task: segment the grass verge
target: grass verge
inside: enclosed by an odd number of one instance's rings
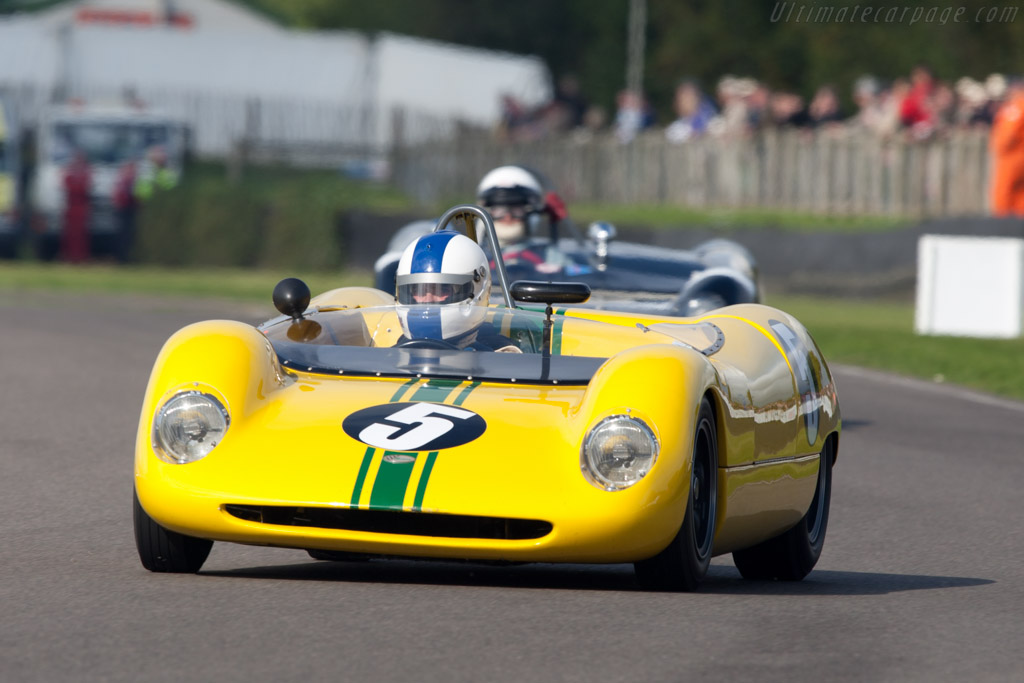
[[[15,262],[0,265],[0,291],[39,290],[80,293],[92,292],[228,299],[240,301],[269,301],[275,284],[284,277],[300,277],[309,285],[313,294],[342,286],[368,286],[373,283],[371,271],[350,270],[334,272],[312,270],[205,268],[174,268],[131,266],[117,266],[101,264],[80,266]]]
[[[569,205],[570,214],[577,226],[584,227],[593,221],[604,221],[623,227],[640,227],[658,230],[683,230],[712,228],[738,231],[771,228],[795,232],[880,232],[900,229],[912,224],[908,220],[884,216],[825,214],[756,207],[735,209],[715,208],[698,208],[660,204],[612,204],[579,202]],[[474,202],[473,196],[451,197],[445,202],[439,202],[433,207],[437,215],[454,205]]]
[[[914,333],[914,307],[912,303],[790,297],[772,297],[767,303],[790,313],[806,325],[828,361],[894,372],[903,375],[964,386],[1024,401],[1024,338],[1002,340],[918,335]]]
[[[136,254],[138,262],[173,267],[193,267],[206,266],[274,268],[301,267],[324,270],[337,268],[348,260],[339,230],[343,213],[355,209],[387,212],[413,209],[413,203],[398,191],[381,184],[350,179],[332,171],[308,171],[271,167],[248,167],[237,181],[230,180],[224,166],[208,163],[196,163],[188,167],[179,187],[156,195],[141,207]]]

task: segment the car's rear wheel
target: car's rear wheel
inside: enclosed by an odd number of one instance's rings
[[[152,572],[173,573],[195,573],[199,571],[211,551],[213,541],[190,537],[161,527],[143,509],[138,499],[137,493],[133,491],[133,516],[136,545],[140,559],[144,567]]]
[[[683,522],[673,541],[661,552],[652,558],[635,563],[636,577],[643,588],[651,590],[694,591],[707,572],[710,563],[717,511],[717,440],[714,414],[709,400],[705,397],[701,404],[696,424],[690,486]]]
[[[821,555],[828,523],[832,483],[832,467],[835,455],[835,438],[826,439],[820,458],[816,489],[810,506],[804,517],[793,527],[784,533],[750,548],[734,552],[733,557],[735,565],[744,578],[754,580],[769,580],[800,581],[813,569]]]

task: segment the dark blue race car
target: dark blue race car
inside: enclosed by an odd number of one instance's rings
[[[758,303],[761,299],[757,267],[751,253],[740,244],[724,239],[709,240],[690,250],[671,249],[616,240],[616,229],[610,223],[591,223],[584,237],[570,225],[571,237],[559,237],[554,229],[547,238],[536,237],[502,250],[509,280],[579,281],[589,285],[593,293],[586,307],[677,316],[694,316],[719,307],[741,303]],[[411,223],[398,230],[390,241],[386,252],[375,262],[375,287],[394,293],[396,268],[404,248],[416,238],[433,230],[435,221],[425,220]]]

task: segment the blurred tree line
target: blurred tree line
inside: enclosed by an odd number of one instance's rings
[[[907,75],[914,64],[929,64],[939,78],[954,80],[962,76],[981,78],[992,72],[1016,74],[1024,70],[1024,9],[1014,0],[962,0],[956,5],[917,2],[864,4],[862,0],[816,0],[805,2],[780,2],[770,0],[647,0],[645,91],[663,120],[669,119],[673,88],[682,77],[696,77],[709,92],[724,74],[755,77],[774,89],[789,89],[808,96],[820,85],[832,83],[849,102],[850,86],[857,77],[867,73],[886,79]],[[291,27],[382,31],[542,57],[555,77],[576,75],[588,100],[613,112],[616,93],[624,87],[629,0],[389,0],[381,3],[362,0],[242,0]],[[808,21],[805,15],[822,16],[826,9],[832,9],[832,21]],[[994,21],[985,21],[988,10],[999,9]],[[834,20],[845,7],[845,21]]]

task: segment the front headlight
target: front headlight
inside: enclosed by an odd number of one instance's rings
[[[643,420],[627,415],[614,415],[604,419],[591,429],[583,441],[581,452],[581,468],[589,481],[596,487],[609,491],[623,490],[637,483],[648,473],[656,461],[659,450],[659,442],[651,429]]]
[[[197,389],[178,392],[166,401],[158,411],[154,419],[152,440],[154,450],[161,459],[172,464],[183,464],[197,461],[209,454],[222,439],[230,423],[230,417],[222,402],[211,393]]]

